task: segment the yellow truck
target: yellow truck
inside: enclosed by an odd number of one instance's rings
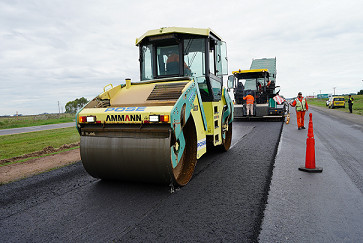
[[[223,86],[223,76],[228,74],[227,66],[226,45],[218,35],[210,29],[170,27],[148,31],[135,41],[139,49],[140,71],[140,81],[136,82],[126,79],[125,84],[106,86],[101,94],[96,97],[77,113],[77,128],[81,137],[80,147],[82,163],[87,172],[94,177],[103,179],[150,182],[181,186],[186,185],[192,177],[197,160],[207,152],[207,148],[217,148],[225,152],[230,148],[232,134],[233,104],[227,91]]]

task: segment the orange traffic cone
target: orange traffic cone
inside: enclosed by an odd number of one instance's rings
[[[309,118],[308,137],[306,143],[307,144],[306,151],[306,156],[305,167],[300,167],[299,170],[312,173],[321,173],[323,170],[323,168],[315,166],[315,142],[313,130],[312,116],[311,112],[309,115],[310,119]]]

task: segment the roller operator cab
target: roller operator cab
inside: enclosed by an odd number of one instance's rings
[[[280,90],[279,86],[276,86],[276,58],[264,58],[262,59],[253,59],[250,70],[243,70],[233,71],[231,75],[228,78],[228,88],[233,89],[234,97],[235,100],[234,113],[235,118],[265,118],[284,119],[286,110],[287,108],[283,98],[278,95]],[[250,94],[254,97],[253,113],[251,116],[247,116],[246,99],[242,99]]]
[[[96,178],[160,183],[183,186],[191,179],[197,160],[210,148],[215,147],[223,151],[227,151],[231,145],[233,110],[233,104],[223,85],[223,75],[228,74],[227,65],[226,45],[219,36],[209,29],[185,28],[172,27],[148,31],[135,41],[140,53],[140,82],[132,82],[128,79],[125,84],[115,86],[105,87],[103,92],[86,105],[77,115],[77,127],[81,137],[81,156],[82,162],[87,172]]]

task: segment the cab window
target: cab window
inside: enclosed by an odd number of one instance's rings
[[[220,52],[218,49],[218,43],[219,41],[212,39],[210,39],[209,46],[209,78],[211,87],[213,94],[213,100],[220,100],[221,98],[222,83],[223,81],[222,76],[219,74],[223,73],[217,68],[221,68],[221,66],[217,58]]]
[[[141,46],[141,80],[148,80],[153,79],[152,64],[152,45],[147,45],[145,46]]]
[[[184,76],[191,76],[197,81],[202,98],[204,101],[204,97],[209,97],[209,91],[206,78],[206,38],[186,38],[184,41]]]
[[[215,60],[215,53],[214,49],[211,49],[209,51],[209,63],[210,73],[216,75]],[[214,46],[212,47],[214,48]]]
[[[246,79],[245,83],[244,84],[244,89],[247,90],[252,90],[256,91],[257,90],[256,79]]]
[[[205,39],[199,38],[188,38],[184,40],[184,76],[189,76],[198,77],[205,76]]]
[[[227,52],[226,43],[221,41],[217,41],[216,44],[215,51],[216,65],[216,73],[215,73],[217,76],[228,75],[228,67]]]
[[[157,76],[168,76],[179,75],[179,66],[180,58],[179,49],[178,45],[170,45],[168,46],[158,46],[156,49],[157,74]]]

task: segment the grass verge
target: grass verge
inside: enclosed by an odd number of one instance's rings
[[[65,144],[76,143],[80,141],[80,137],[75,127],[71,127],[69,128],[65,128],[49,130],[36,132],[8,135],[0,136],[0,160],[8,159],[30,153],[43,150],[45,148],[50,146],[54,148],[58,148]]]
[[[363,95],[352,95],[353,99],[354,97],[353,112],[354,114],[363,115]],[[308,104],[314,105],[317,106],[324,107],[328,109],[328,106],[326,106],[326,101],[329,99],[308,99]],[[336,109],[341,110],[345,112],[349,112],[348,103],[348,96],[344,96],[346,101],[346,107],[344,108],[333,108]]]

